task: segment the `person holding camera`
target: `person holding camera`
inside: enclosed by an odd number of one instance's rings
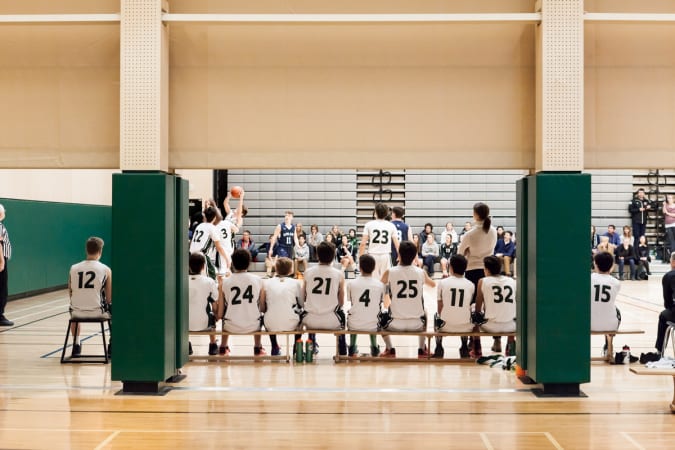
[[[634,239],[633,246],[637,248],[639,237],[646,234],[646,225],[648,217],[648,211],[651,211],[651,202],[645,198],[645,193],[644,189],[640,188],[633,199],[629,206],[629,211],[631,215],[633,234]]]

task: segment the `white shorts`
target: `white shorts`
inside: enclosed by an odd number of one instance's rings
[[[353,315],[347,315],[347,327],[349,330],[360,331],[378,331],[379,327],[379,319],[377,316],[373,317],[361,317]]]
[[[307,329],[328,330],[340,330],[344,328],[344,325],[339,318],[333,311],[331,313],[319,315],[318,314],[308,313],[303,320],[303,322]]]
[[[291,331],[297,330],[300,322],[300,318],[296,313],[294,316],[284,317],[274,317],[271,315],[265,315],[263,321],[265,330],[272,332]]]
[[[472,332],[475,326],[473,323],[463,324],[446,324],[447,325],[435,331],[446,333],[453,333]]]
[[[492,322],[488,321],[488,322],[480,326],[480,330],[485,332],[492,333],[510,333],[516,331],[516,320],[506,322]]]
[[[374,258],[375,262],[375,268],[371,276],[375,279],[380,280],[385,271],[391,268],[391,256],[390,252],[385,254],[369,254]]]
[[[109,312],[95,311],[71,311],[70,313],[72,319],[95,319],[110,320],[111,316]]]
[[[426,323],[422,320],[417,318],[411,319],[397,319],[395,318],[387,325],[386,330],[393,331],[426,331]]]
[[[230,332],[228,333],[245,334],[260,331],[261,327],[260,320],[255,323],[245,324],[239,324],[229,320],[225,321],[224,319],[223,324],[223,331]]]

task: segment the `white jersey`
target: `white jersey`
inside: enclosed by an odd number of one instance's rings
[[[363,238],[368,244],[368,254],[391,254],[392,245],[392,237],[397,235],[398,232],[395,226],[391,223],[385,220],[373,220],[366,223],[363,232]]]
[[[385,291],[385,285],[380,281],[370,276],[362,276],[348,282],[346,290],[347,292],[347,299],[351,302],[351,306],[347,321],[349,329],[360,331],[377,331],[378,327],[378,320],[382,305]]]
[[[506,322],[512,322],[516,316],[516,281],[512,278],[499,275],[500,276],[489,276],[482,278],[482,291],[484,298],[485,317],[488,321],[501,323]]]
[[[218,299],[219,294],[218,289],[218,285],[216,281],[204,275],[189,275],[189,320],[188,327],[190,331],[201,331],[209,328],[209,321],[210,313],[213,313],[213,305]]]
[[[300,317],[296,311],[299,310],[304,295],[301,282],[296,279],[285,277],[277,277],[264,280],[264,287],[266,294],[266,311],[264,315],[264,323],[266,331],[292,331],[296,329],[300,321]]]
[[[221,243],[224,249],[226,254],[231,255],[234,250],[234,237],[238,229],[234,223],[226,219],[221,221],[215,226],[220,234],[221,238]]]
[[[220,234],[214,225],[210,223],[205,222],[198,225],[194,231],[190,247],[190,253],[198,253],[200,252],[205,254],[215,265],[217,250],[215,246],[215,242],[220,242],[222,239]]]
[[[616,330],[619,325],[615,303],[621,285],[620,281],[610,275],[593,272],[591,275],[591,331],[603,331]]]
[[[324,315],[334,312],[338,306],[338,291],[340,288],[340,283],[344,280],[344,276],[343,272],[328,265],[320,264],[306,270],[304,276],[306,285],[305,288],[306,293],[304,309],[310,314]]]
[[[402,266],[400,265],[389,269],[388,283],[391,297],[391,304],[389,308],[391,317],[395,319],[418,319],[423,316],[425,316],[423,294],[423,290],[425,279],[425,274],[423,270],[418,267],[412,266]]]
[[[109,268],[104,264],[96,260],[85,260],[72,266],[71,266],[69,275],[70,281],[70,288],[72,292],[70,300],[70,305],[71,311],[88,313],[92,312],[103,312],[103,303],[105,300],[105,294],[104,289],[108,281],[108,274]]]
[[[441,319],[446,322],[446,327],[450,328],[453,326],[471,324],[471,301],[475,291],[475,287],[473,283],[465,278],[451,275],[450,277],[440,280],[437,286],[438,298],[443,304],[443,308],[440,315]]]
[[[237,333],[249,333],[260,329],[261,324],[260,319],[261,315],[260,310],[260,297],[263,286],[262,278],[247,272],[234,272],[231,276],[224,279],[222,283],[222,288],[225,311],[223,319],[223,326],[226,331]]]

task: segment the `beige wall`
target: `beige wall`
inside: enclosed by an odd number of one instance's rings
[[[70,203],[79,203],[103,205],[112,205],[112,174],[116,171],[106,170],[34,170],[16,169],[14,170],[0,170],[0,197],[41,201],[48,201]]]

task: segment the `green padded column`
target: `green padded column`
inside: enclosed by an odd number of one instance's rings
[[[160,172],[144,173],[123,173],[113,175],[112,235],[115,246],[112,261],[115,333],[115,348],[112,364],[112,379],[124,381],[123,392],[156,393],[160,391],[160,383],[174,374],[177,366],[176,357],[176,253],[176,177]]]
[[[188,362],[188,327],[189,309],[188,266],[188,261],[189,245],[188,236],[189,216],[188,212],[189,192],[189,185],[188,181],[176,176],[176,258],[175,256],[176,265],[176,369],[180,368]]]
[[[590,381],[590,275],[588,267],[588,232],[590,225],[591,175],[578,173],[540,173],[529,177],[527,184],[527,258],[528,265],[526,301],[528,334],[526,359],[529,377],[544,385],[544,394],[563,395],[579,395],[579,384]]]
[[[527,345],[528,337],[527,332],[528,328],[527,303],[528,269],[528,253],[527,253],[529,238],[527,223],[528,222],[527,191],[529,178],[525,177],[516,182],[516,194],[517,199],[516,206],[517,251],[516,256],[517,286],[516,294],[517,310],[517,334],[516,345],[517,363],[522,369],[527,369]]]

